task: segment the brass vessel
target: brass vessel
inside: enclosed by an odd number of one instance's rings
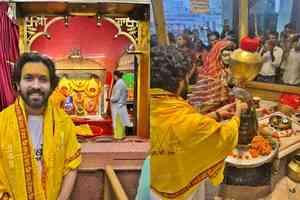
[[[289,162],[288,167],[288,177],[292,179],[293,181],[300,182],[300,155],[296,155],[293,160]]]
[[[257,75],[260,72],[262,64],[262,57],[257,53],[250,52],[240,49],[236,49],[231,55],[231,71],[235,79],[239,82],[244,81],[242,82],[252,81]]]

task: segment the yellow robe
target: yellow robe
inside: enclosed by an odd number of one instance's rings
[[[51,102],[48,103],[44,116],[43,145],[42,171],[39,170],[38,164],[34,157],[33,147],[30,134],[27,129],[26,115],[24,109],[24,103],[20,97],[10,106],[0,113],[0,200],[4,199],[25,200],[57,200],[62,184],[63,178],[71,170],[78,168],[81,161],[80,146],[75,135],[75,127],[71,119],[65,114],[63,110],[53,107]]]
[[[224,160],[225,158],[237,144],[238,138],[238,129],[240,121],[238,117],[234,117],[225,124],[221,124],[210,118],[195,111],[193,107],[186,102],[181,98],[160,89],[152,89],[151,93],[150,114],[151,159],[151,189],[163,199],[169,199],[184,200],[192,194],[203,179],[209,178],[214,185],[220,184],[223,180]]]

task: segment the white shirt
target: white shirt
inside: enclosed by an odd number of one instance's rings
[[[132,126],[131,122],[130,122],[128,114],[127,107],[128,90],[126,85],[124,81],[120,78],[121,79],[118,79],[113,87],[112,91],[111,100],[111,109],[113,122],[113,126],[115,129],[115,120],[118,113],[120,116],[121,121],[124,126]]]
[[[123,105],[123,106],[126,105],[128,97],[128,90],[126,85],[122,78],[118,79],[113,87],[112,92],[111,99],[111,103]]]
[[[262,57],[263,59],[263,64],[260,72],[259,73],[260,75],[267,76],[275,76],[276,68],[279,67],[282,59],[283,54],[283,50],[279,47],[275,46],[273,50],[274,60],[275,61],[272,61],[271,52],[269,51],[265,52]]]
[[[288,58],[282,63],[281,68],[284,69],[283,77],[282,79],[284,83],[294,85],[300,84],[300,51],[295,51],[295,49],[291,49],[289,53]]]
[[[43,135],[43,116],[39,115],[29,115],[28,118],[28,126],[31,137],[31,139],[33,146],[36,160],[41,171],[41,161],[43,150],[42,151]]]

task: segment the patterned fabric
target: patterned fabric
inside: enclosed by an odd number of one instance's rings
[[[43,139],[43,148],[42,171],[41,174],[34,156],[33,145],[27,127],[27,119],[24,108],[24,103],[20,97],[13,104],[0,113],[0,197],[7,194],[15,200],[56,200],[60,192],[64,176],[68,174],[71,170],[78,168],[81,162],[80,147],[75,134],[75,127],[69,116],[65,114],[63,110],[54,107],[49,100],[44,116]]]
[[[192,88],[192,93],[190,96],[189,100],[191,104],[197,106],[205,104],[209,105],[218,104],[223,101],[227,100],[229,91],[225,85],[222,80],[208,77],[204,77],[202,76]]]
[[[210,77],[212,78],[216,78],[220,77],[221,74],[224,67],[222,63],[221,57],[221,53],[225,48],[230,46],[232,43],[232,42],[225,40],[221,40],[216,43],[208,54],[204,61],[203,67],[199,70],[199,75],[204,76]]]
[[[230,41],[223,40],[216,43],[213,47],[204,61],[204,65],[200,69],[198,73],[198,79],[195,85],[192,86],[192,92],[189,96],[189,101],[192,105],[196,106],[203,105],[211,105],[215,104],[217,105],[224,101],[228,99],[229,92],[228,88],[226,84],[226,80],[229,73],[224,69],[221,58],[221,54],[222,50],[231,45]]]

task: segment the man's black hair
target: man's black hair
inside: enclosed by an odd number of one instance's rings
[[[189,34],[184,33],[182,34],[178,37],[182,37],[182,39],[186,42],[185,47],[189,48],[190,49],[194,48],[194,45],[191,39]]]
[[[207,35],[207,39],[208,38],[211,36],[215,36],[217,38],[215,39],[220,39],[220,35],[219,32],[215,31],[211,31],[213,32],[209,32]]]
[[[285,30],[287,28],[294,30],[295,28],[294,24],[290,22],[291,23],[289,23],[284,26]]]
[[[150,37],[150,46],[153,47],[158,46],[158,39],[156,34],[152,34]]]
[[[277,40],[279,35],[278,32],[275,31],[271,31],[267,34],[270,35],[274,35],[276,38]]]
[[[175,36],[172,32],[168,32],[168,36],[170,44],[176,44],[176,40]]]
[[[123,74],[122,72],[116,70],[116,71],[113,72],[113,75],[117,76],[118,78],[122,78]]]
[[[51,88],[53,91],[57,86],[59,81],[59,77],[56,75],[55,71],[56,71],[54,62],[49,58],[38,53],[32,52],[26,52],[28,53],[23,53],[19,58],[16,63],[15,66],[13,73],[13,82],[14,86],[16,86],[20,84],[21,77],[23,66],[24,68],[25,64],[32,62],[33,63],[41,63],[46,66],[49,72],[49,73]]]
[[[173,46],[162,46],[158,47],[151,48],[150,60],[151,64],[151,88],[160,88],[168,91],[174,93],[177,91],[180,81],[185,79],[186,75],[191,71],[192,67],[191,61],[189,57],[184,52],[177,48]]]

